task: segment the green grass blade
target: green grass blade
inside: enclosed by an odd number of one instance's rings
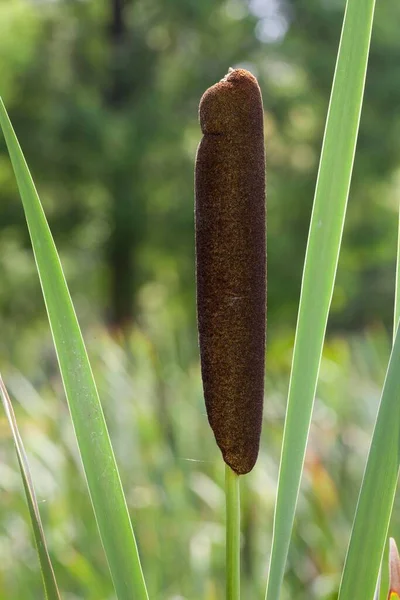
[[[360,118],[369,50],[375,0],[348,0],[346,9],[326,126],[316,189],[304,269],[289,392],[278,486],[270,567],[266,595],[266,600],[278,600],[289,546],[305,453],[329,309],[331,301],[341,241]]]
[[[47,600],[61,600],[61,599],[46,542],[44,531],[42,524],[37,500],[23,443],[19,431],[12,404],[2,378],[0,377],[0,394],[5,412],[13,437],[24,487],[28,505],[34,537],[40,563],[45,593]]]
[[[390,360],[363,480],[360,493],[339,593],[339,600],[353,600],[357,598],[372,598],[374,593],[387,535],[397,483],[400,461],[400,333],[398,328]]]
[[[107,558],[117,595],[120,600],[144,599],[148,598],[136,544],[108,432],[85,347],[56,248],[31,176],[3,103],[0,98],[0,122],[6,141],[24,208],[55,346],[68,402],[100,534]]]
[[[400,212],[399,214],[399,218],[398,241],[397,254],[396,277],[395,294],[394,313],[394,326],[393,337],[395,336],[397,328],[400,318]]]
[[[362,547],[369,553],[368,547],[373,549],[365,565],[363,560],[359,566],[370,574],[376,570],[376,557],[379,553],[383,556],[396,489],[400,464],[400,437],[396,429],[400,429],[400,412],[396,410],[396,406],[399,402],[399,396],[386,394],[384,388],[360,493],[342,579],[339,597],[343,600],[351,598],[358,586],[352,571],[357,563],[357,553]],[[394,311],[394,321],[393,342],[396,343],[396,336],[400,315],[400,212],[399,221]],[[369,505],[372,510],[377,509],[379,518],[375,519],[374,511],[367,517]],[[387,462],[387,452],[391,453],[392,463]],[[378,572],[378,588],[381,578],[381,565]],[[365,527],[370,535],[367,539],[363,532]],[[382,495],[381,499],[375,497],[379,489]],[[374,526],[370,529],[371,514]],[[385,477],[379,482],[382,472]],[[375,596],[379,598],[379,592],[375,591]],[[392,355],[389,367],[393,359]]]
[[[382,564],[379,569],[379,572],[374,595],[374,600],[379,600],[380,596],[381,588],[381,574]]]

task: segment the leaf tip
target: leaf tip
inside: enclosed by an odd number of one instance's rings
[[[400,598],[400,558],[397,546],[395,540],[392,538],[390,538],[389,543],[389,591],[388,600],[394,600]]]

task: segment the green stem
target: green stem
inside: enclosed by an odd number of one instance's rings
[[[226,600],[240,600],[240,487],[239,476],[226,464],[225,477],[226,503]]]

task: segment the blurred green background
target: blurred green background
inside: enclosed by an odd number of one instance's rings
[[[53,232],[95,370],[138,539],[151,598],[159,600],[219,599],[224,596],[224,517],[223,468],[205,414],[199,371],[195,312],[193,210],[193,164],[200,133],[196,114],[201,94],[233,67],[244,66],[258,77],[264,98],[268,193],[268,337],[267,388],[262,449],[258,465],[243,485],[243,598],[263,598],[271,539],[271,524],[291,356],[304,255],[322,137],[344,9],[344,0],[0,0],[0,91],[29,164]],[[364,464],[390,349],[400,182],[400,4],[395,0],[377,4],[365,99],[343,243],[303,483],[283,598],[335,598]],[[23,214],[4,141],[0,135],[0,367],[13,398],[31,462],[45,526],[64,600],[111,600],[114,596],[86,491],[61,384]],[[41,582],[12,441],[4,417],[0,414],[0,599],[41,599]],[[392,532],[400,531],[400,511],[396,506]]]

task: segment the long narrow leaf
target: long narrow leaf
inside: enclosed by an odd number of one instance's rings
[[[395,292],[394,313],[394,326],[393,331],[394,329],[393,337],[395,335],[400,318],[400,210],[399,212],[399,216],[398,239],[397,253],[396,276]]]
[[[357,598],[372,599],[386,540],[398,478],[400,458],[400,334],[398,328],[389,364],[362,485],[343,573],[339,596],[339,600],[353,600]]]
[[[381,574],[382,566],[381,564],[379,571],[378,577],[375,589],[374,598],[374,600],[379,600],[380,596],[381,588]]]
[[[329,309],[331,301],[339,254],[360,118],[369,50],[375,0],[348,0],[346,10],[326,126],[315,196],[304,269],[289,392],[278,487],[270,568],[266,596],[267,600],[278,600],[289,546],[305,453]]]
[[[397,455],[400,451],[400,439],[395,427],[400,428],[400,412],[392,411],[398,401],[398,397],[385,395],[384,390],[378,414],[359,499],[341,583],[340,596],[342,600],[350,598],[355,588],[354,576],[350,571],[360,548],[369,548],[363,544],[374,544],[374,551],[370,554],[366,566],[361,563],[360,567],[366,569],[370,574],[376,567],[376,553],[383,555],[395,494],[400,464],[400,459]],[[400,213],[399,220],[395,292],[393,342],[395,344],[400,315]],[[370,523],[369,519],[362,524],[366,517],[365,506],[371,504],[371,509],[374,509],[374,500],[376,500],[379,518],[374,521],[374,526],[370,531]],[[376,476],[376,486],[384,485],[376,488],[382,491],[382,502],[375,498],[374,489],[374,480]],[[390,543],[390,556],[391,560],[394,552],[398,556],[396,543],[391,538]],[[390,466],[387,462],[386,452],[393,452],[392,459],[398,458]],[[364,526],[370,533],[369,540],[365,537],[363,532]],[[390,420],[390,424],[395,428],[384,430],[388,424],[386,419]],[[382,468],[386,477],[379,482]],[[381,462],[379,466],[379,455]]]
[[[61,600],[45,537],[44,530],[42,524],[37,500],[23,443],[19,431],[12,404],[2,378],[0,377],[0,394],[5,412],[13,437],[29,510],[35,541],[40,563],[44,587],[47,600]]]
[[[0,122],[6,141],[23,204],[56,350],[67,398],[101,538],[103,543],[117,595],[120,600],[144,599],[148,598],[136,544],[106,424],[85,347],[56,248],[31,176],[5,108],[0,99]]]

